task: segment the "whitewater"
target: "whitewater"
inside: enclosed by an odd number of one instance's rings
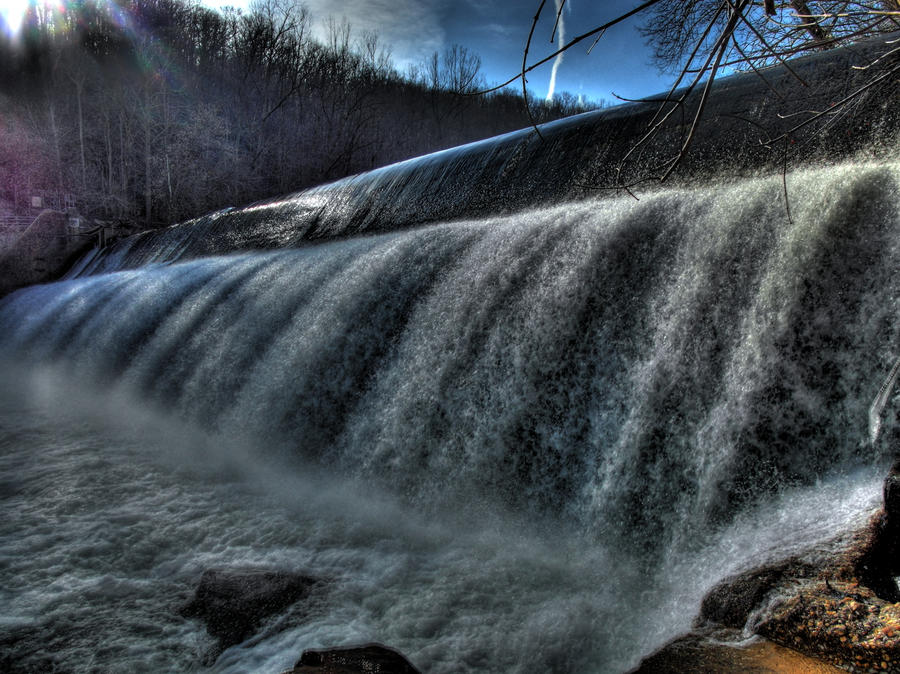
[[[270,250],[182,259],[168,252],[138,264],[112,254],[85,260],[67,280],[21,290],[0,301],[3,394],[0,398],[0,587],[2,663],[14,671],[181,671],[199,669],[213,642],[201,624],[178,615],[206,568],[250,567],[295,570],[325,580],[321,588],[214,661],[212,672],[279,672],[292,666],[303,649],[378,641],[400,649],[423,672],[623,671],[690,626],[704,593],[727,574],[791,553],[864,521],[880,497],[881,479],[897,448],[896,400],[887,403],[880,440],[870,439],[868,410],[900,349],[900,162],[861,160],[788,173],[789,218],[781,175],[649,191],[639,198],[590,198],[505,215],[463,219]]]

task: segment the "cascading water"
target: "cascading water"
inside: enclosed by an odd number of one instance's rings
[[[398,647],[423,671],[620,671],[690,625],[704,591],[726,574],[830,535],[863,519],[876,500],[893,437],[890,404],[880,444],[868,443],[868,410],[900,345],[900,165],[855,163],[789,175],[792,223],[785,213],[780,176],[706,188],[661,191],[633,200],[586,200],[508,216],[448,223],[291,249],[206,258],[87,276],[20,291],[0,302],[4,384],[0,407],[0,494],[6,515],[0,528],[3,665],[15,670],[156,671],[191,669],[209,644],[201,627],[176,614],[203,568],[248,565],[294,569],[328,579],[328,588],[215,661],[217,671],[278,671],[292,665],[302,649],[377,640]]]

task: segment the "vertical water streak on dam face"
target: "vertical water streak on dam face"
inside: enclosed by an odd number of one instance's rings
[[[517,511],[564,519],[596,535],[641,546],[666,544],[733,517],[743,504],[782,485],[808,482],[848,466],[880,460],[876,450],[865,449],[867,410],[900,339],[898,165],[876,167],[844,165],[791,176],[794,223],[787,223],[777,177],[695,190],[659,192],[639,202],[585,201],[499,218],[460,222],[291,250],[211,258],[76,279],[17,292],[0,303],[3,351],[17,359],[62,360],[88,384],[117,382],[215,431],[253,437],[268,451],[304,457],[377,482],[427,509],[449,501],[498,502]]]
[[[689,230],[673,265],[674,275],[658,286],[651,310],[650,342],[633,372],[628,418],[615,451],[605,453],[597,505],[619,500],[622,492],[633,494],[622,509],[629,528],[658,527],[682,492],[695,495],[680,502],[714,517],[759,490],[807,479],[831,465],[868,452],[859,422],[876,374],[897,348],[897,240],[896,169],[848,167],[806,174],[805,180],[792,182],[793,224],[788,224],[781,200],[761,182],[750,182],[707,203],[705,214],[669,208],[674,220]],[[670,496],[660,500],[661,514],[645,507],[648,484],[650,491]]]

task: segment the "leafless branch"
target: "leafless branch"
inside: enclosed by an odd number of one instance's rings
[[[784,97],[764,75],[763,68],[780,64],[801,86],[810,86],[791,64],[790,59],[806,53],[847,45],[858,39],[884,35],[886,30],[900,27],[900,12],[874,0],[650,0],[576,37],[548,55],[529,64],[530,47],[546,0],[542,1],[531,25],[520,73],[489,91],[500,89],[521,78],[527,102],[526,75],[589,37],[594,38],[589,53],[610,28],[638,14],[650,15],[658,20],[644,33],[660,44],[659,58],[681,63],[674,82],[665,98],[640,100],[659,105],[644,131],[619,160],[613,189],[621,189],[633,195],[630,188],[644,179],[625,181],[625,167],[637,157],[652,139],[659,135],[677,111],[691,115],[690,123],[680,139],[677,152],[658,166],[641,168],[657,174],[655,180],[666,181],[686,157],[695,139],[718,75],[726,68],[746,69],[754,73],[776,97],[783,101]],[[805,118],[784,133],[771,134],[755,122],[765,133],[764,146],[770,147],[783,140],[786,144],[798,131],[828,116],[836,116],[866,92],[895,79],[900,67],[892,64],[900,49],[887,39],[883,53],[866,65],[852,67],[858,70],[887,66],[887,70],[874,74],[870,80],[826,110],[807,110],[794,113]],[[790,219],[786,180],[787,144],[783,165],[786,208]],[[555,37],[564,3],[558,6],[551,41]],[[618,99],[631,102],[635,100],[614,94]]]

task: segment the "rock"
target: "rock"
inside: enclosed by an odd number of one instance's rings
[[[355,647],[305,650],[290,674],[381,674],[418,674],[418,670],[398,651],[376,643],[371,643]]]
[[[895,526],[900,525],[900,458],[893,464],[885,481],[883,490],[884,508],[887,520]]]
[[[892,467],[885,481],[883,490],[884,504],[883,514],[871,523],[872,530],[870,544],[860,556],[857,567],[861,582],[872,588],[879,597],[894,602],[900,601],[900,592],[894,578],[900,574],[900,459]]]
[[[808,572],[807,566],[797,560],[788,560],[777,564],[760,567],[726,579],[718,584],[704,597],[696,624],[698,626],[708,623],[713,623],[736,629],[742,629],[748,621],[752,612],[762,605],[766,596],[788,576],[797,576]]]
[[[759,674],[771,674],[775,672],[795,674],[839,674],[842,670],[764,639],[758,639],[750,643],[742,642],[742,634],[736,630],[719,630],[714,632],[699,631],[676,639],[643,660],[630,674]]]
[[[900,571],[900,465],[898,461],[891,470],[884,484],[884,507],[873,513],[866,525],[801,555],[757,568],[724,580],[704,597],[696,626],[709,629],[716,624],[738,629],[749,629],[773,642],[830,663],[849,671],[900,671],[900,594],[895,579]],[[670,651],[668,658],[672,659],[684,650],[683,646]]]
[[[218,640],[218,652],[243,641],[253,635],[264,619],[280,612],[308,594],[318,581],[310,577],[291,572],[254,569],[237,569],[233,570],[208,570],[203,573],[193,599],[180,610],[181,615],[203,621],[209,633]]]
[[[802,588],[773,607],[757,628],[758,633],[774,641],[819,658],[851,671],[888,671],[897,672],[900,668],[900,604],[889,603],[875,595],[871,589],[858,584],[841,581],[821,582]]]

